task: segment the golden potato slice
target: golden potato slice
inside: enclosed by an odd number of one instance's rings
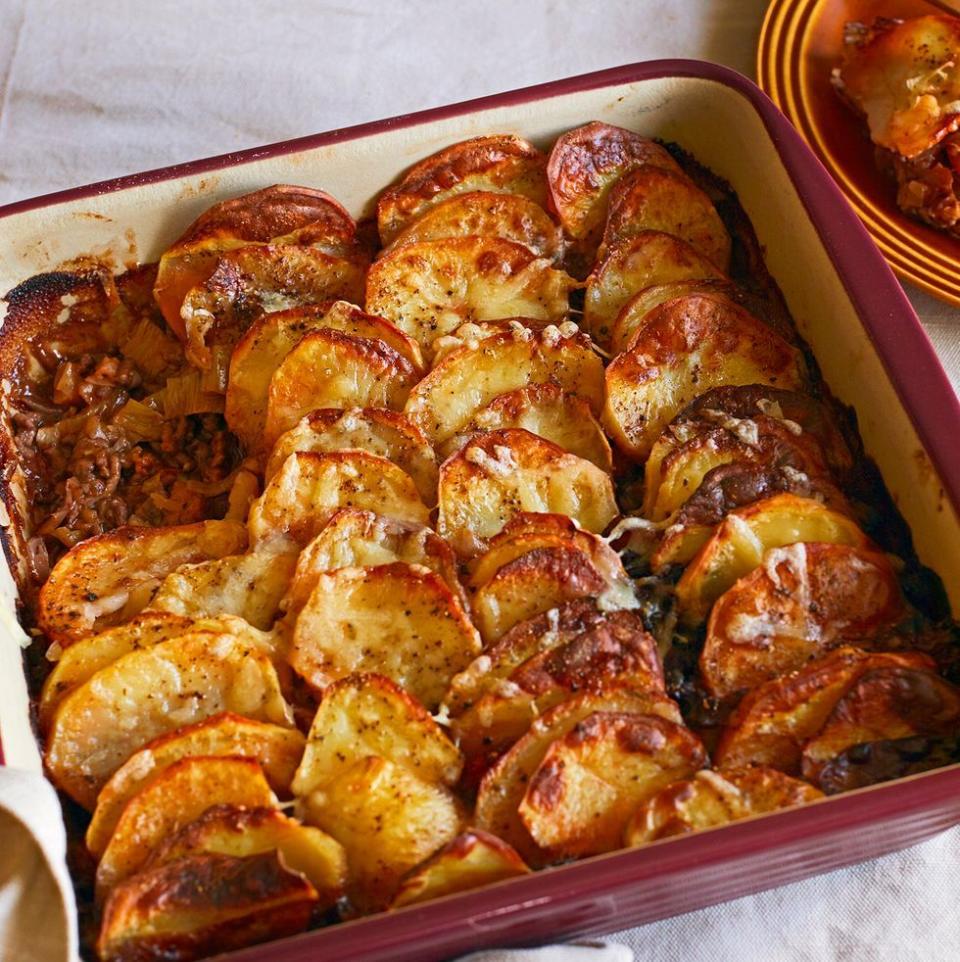
[[[81,639],[127,621],[146,607],[159,585],[168,574],[184,564],[219,558],[244,550],[247,543],[246,531],[240,522],[212,520],[193,524],[154,528],[126,526],[80,542],[57,562],[40,592],[37,616],[39,626],[50,639],[65,648]]]
[[[225,401],[225,417],[230,428],[244,443],[248,450],[256,450],[262,441],[271,379],[283,360],[306,335],[326,328],[351,336],[382,342],[411,364],[416,371],[422,371],[423,363],[418,344],[381,318],[366,314],[358,307],[342,300],[331,304],[311,305],[263,314],[243,334],[231,355]]]
[[[493,236],[523,245],[536,256],[558,262],[562,259],[564,251],[562,231],[539,204],[519,194],[475,191],[453,196],[433,207],[406,227],[386,249],[385,253],[410,244],[453,237],[474,236]]]
[[[124,809],[97,866],[96,878],[97,894],[100,901],[116,885],[137,872],[160,845],[211,807],[225,804],[249,807],[276,807],[278,803],[257,760],[246,757],[218,756],[194,756],[176,761],[132,797]]]
[[[521,429],[508,429],[479,435],[441,466],[438,493],[439,512],[437,529],[461,555],[471,557],[483,550],[487,541],[502,530],[508,521],[521,511],[566,514],[588,531],[601,533],[618,513],[610,476],[590,462],[565,452],[559,446]]]
[[[165,578],[152,600],[148,610],[166,612],[193,619],[229,615],[240,617],[258,629],[269,630],[273,624],[296,567],[298,553],[282,540],[275,546],[265,543],[244,554],[180,567]]]
[[[394,896],[405,873],[458,835],[463,823],[463,813],[457,799],[445,786],[421,780],[406,768],[382,758],[369,757],[355,763],[303,801],[306,821],[329,833],[345,847],[350,868],[349,895],[352,903],[361,913],[386,908]]]
[[[293,935],[306,930],[318,901],[317,893],[305,876],[287,869],[276,852],[267,852],[245,858],[209,854],[192,856],[139,873],[115,888],[106,905],[97,945],[98,958],[105,962],[121,962],[174,959],[186,962],[255,944]]]
[[[356,226],[346,209],[326,192],[303,187],[276,185],[215,204],[201,215],[160,258],[153,293],[160,310],[171,329],[185,340],[185,332],[180,312],[186,293],[209,278],[221,253],[256,242],[263,243],[292,234],[301,240],[288,240],[315,246],[329,254],[344,256],[354,248]]]
[[[934,661],[920,652],[893,653],[864,651],[849,646],[834,650],[789,675],[766,682],[747,694],[731,717],[714,753],[714,762],[719,767],[732,768],[755,764],[766,765],[792,775],[799,774],[803,746],[822,729],[837,703],[859,678],[867,672],[888,667],[934,671]]]
[[[480,638],[461,605],[444,581],[428,568],[399,562],[370,568],[346,568],[319,575],[311,595],[297,618],[289,657],[292,667],[318,692],[338,679],[356,672],[379,672],[401,685],[430,710],[436,709],[451,677],[480,652]]]
[[[713,263],[679,238],[658,231],[646,231],[612,245],[587,282],[582,325],[599,344],[608,345],[617,319],[634,294],[653,285],[682,281],[721,280],[724,276]]]
[[[311,247],[270,244],[242,247],[221,255],[211,276],[187,292],[181,307],[181,316],[186,335],[186,356],[196,366],[206,370],[214,365],[213,348],[222,348],[227,356],[253,321],[262,313],[339,300],[358,302],[362,296],[366,263],[360,256],[338,257]]]
[[[691,779],[669,785],[641,804],[628,823],[624,839],[626,846],[639,846],[664,838],[687,834],[721,825],[744,818],[812,802],[823,797],[823,793],[813,786],[772,769],[761,766],[720,772],[709,770],[697,771]]]
[[[710,763],[701,741],[683,726],[657,716],[601,711],[590,715],[552,744],[532,777],[519,808],[520,817],[536,843],[557,859],[585,856],[610,851],[623,845],[624,830],[634,809],[670,783],[689,777]]]
[[[800,543],[771,549],[764,554],[761,566],[736,582],[714,604],[708,623],[706,640],[700,659],[701,676],[709,693],[722,699],[801,667],[804,663],[843,643],[866,644],[886,626],[894,624],[905,612],[897,578],[885,554],[847,545],[812,543]]]
[[[713,263],[722,273],[730,269],[731,239],[710,198],[684,174],[648,164],[626,174],[616,182],[609,195],[609,211],[604,230],[601,253],[623,240],[649,230],[660,231],[683,240]]]
[[[565,133],[556,140],[548,160],[547,173],[551,203],[567,233],[593,249],[599,241],[607,213],[609,193],[615,182],[628,171],[646,165],[654,165],[679,172],[680,168],[666,149],[653,141],[629,130],[595,121]]]
[[[344,893],[347,877],[346,855],[340,843],[317,828],[303,825],[272,807],[243,808],[232,805],[216,805],[182,828],[158,847],[147,861],[146,870],[200,854],[212,854],[243,858],[277,851],[285,868],[304,876],[317,891],[319,909],[332,907]]]
[[[497,837],[476,828],[459,835],[405,875],[390,907],[394,909],[421,903],[446,895],[458,893],[531,873],[529,869],[513,849]]]
[[[641,715],[656,715],[681,725],[683,720],[675,703],[661,693],[639,693],[627,688],[614,687],[604,692],[578,694],[554,708],[536,720],[528,731],[483,777],[476,802],[475,825],[496,835],[512,846],[529,865],[536,867],[547,861],[546,853],[534,842],[519,815],[519,808],[531,779],[553,743],[563,738],[582,721],[597,712],[623,712]]]
[[[459,578],[456,555],[445,541],[424,525],[398,521],[357,509],[343,509],[336,512],[317,537],[306,546],[301,553],[283,606],[288,619],[297,615],[311,594],[321,573],[349,567],[367,567],[401,562],[425,566],[440,576],[464,609],[468,611],[468,599]]]
[[[274,791],[287,798],[291,793],[291,784],[305,748],[305,737],[296,729],[243,717],[232,712],[222,712],[201,721],[159,736],[134,753],[118,768],[100,791],[86,837],[87,848],[97,858],[105,849],[121,816],[130,800],[176,763],[185,758],[224,756],[253,758],[258,762],[266,779]]]
[[[293,782],[293,790],[297,796],[304,796],[323,786],[355,762],[367,756],[381,757],[406,768],[422,780],[453,786],[458,780],[462,766],[462,755],[448,736],[421,704],[386,676],[368,673],[351,675],[327,687],[312,723],[304,755]]]
[[[511,133],[479,137],[457,143],[434,154],[412,167],[397,184],[385,190],[378,201],[377,216],[380,238],[384,245],[390,244],[403,230],[427,212],[454,196],[480,191],[524,196],[543,206],[546,198],[545,156],[525,140]]]
[[[288,457],[279,471],[272,476],[263,493],[251,506],[248,522],[251,541],[254,545],[283,535],[302,547],[309,543],[339,509],[351,507],[374,511],[404,521],[427,525],[430,513],[420,499],[414,481],[391,461],[362,451],[350,450],[326,453],[296,452]]]
[[[324,453],[357,449],[391,460],[414,480],[423,502],[429,506],[435,504],[438,475],[437,459],[428,439],[412,422],[398,412],[374,408],[348,410],[324,409],[313,411],[277,439],[267,461],[264,474],[267,481],[276,473],[291,454],[299,451]]]
[[[439,449],[442,456],[449,457],[468,443],[472,435],[482,432],[510,428],[521,428],[553,442],[575,456],[589,460],[602,470],[612,472],[612,455],[610,446],[599,423],[594,417],[588,401],[581,397],[567,393],[556,383],[541,383],[513,390],[497,396],[485,407],[480,409],[463,427],[459,433],[442,444]]]
[[[624,453],[638,462],[644,460],[664,428],[691,401],[709,388],[724,384],[774,384],[791,388],[802,387],[805,378],[804,363],[799,352],[757,319],[723,296],[700,294],[669,301],[657,308],[627,351],[617,356],[606,369],[607,400],[603,418],[604,426]]]
[[[602,410],[604,397],[603,364],[590,342],[574,325],[565,323],[558,328],[551,326],[538,333],[517,325],[510,329],[465,345],[448,353],[411,392],[404,413],[438,446],[463,430],[475,415],[501,395],[533,385],[554,383],[569,394],[575,394],[586,400],[595,416]]]
[[[402,409],[417,376],[411,363],[381,341],[350,336],[334,330],[320,330],[307,335],[287,354],[270,379],[263,437],[264,446],[269,450],[282,433],[293,428],[303,416],[316,409],[364,407]]]
[[[291,712],[281,694],[278,677],[268,654],[233,635],[196,632],[129,653],[101,670],[67,696],[54,713],[46,746],[45,763],[53,781],[85,808],[92,809],[100,789],[125,760],[154,737],[226,710],[276,724],[291,725]]]
[[[789,494],[778,494],[730,513],[687,568],[677,585],[676,596],[682,619],[689,625],[704,621],[712,604],[740,578],[760,565],[768,550],[802,542],[817,542],[845,545],[860,549],[869,549],[871,545],[868,538],[850,518],[826,507],[818,501]]]
[[[528,317],[560,322],[568,312],[568,294],[576,285],[573,279],[521,245],[495,237],[461,237],[415,243],[396,249],[373,264],[367,276],[365,310],[381,315],[418,341],[428,361],[434,356],[433,342],[465,322]]]

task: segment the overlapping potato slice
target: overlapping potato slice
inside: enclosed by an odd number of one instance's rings
[[[607,397],[603,421],[614,442],[631,458],[644,461],[664,427],[691,401],[709,388],[727,384],[768,384],[798,389],[805,380],[804,362],[799,352],[756,318],[722,295],[698,294],[669,301],[657,307],[628,350],[615,357],[606,370]]]
[[[123,526],[109,533],[84,540],[69,551],[57,562],[40,592],[37,615],[38,625],[50,639],[65,648],[79,640],[129,620],[146,606],[165,577],[181,565],[219,558],[242,551],[247,543],[246,531],[240,522],[211,520],[192,524],[155,528]]]
[[[590,248],[595,248],[600,239],[606,217],[610,190],[619,178],[629,171],[649,164],[679,172],[680,168],[664,147],[630,130],[595,121],[562,134],[556,141],[549,156],[547,171],[551,203],[567,233]]]
[[[413,480],[425,505],[435,505],[438,474],[437,458],[426,436],[405,416],[390,410],[374,408],[328,409],[311,412],[278,438],[267,461],[264,473],[267,482],[276,473],[291,454],[299,451],[324,453],[335,451],[358,449],[393,461]]]
[[[758,764],[778,769],[788,774],[799,774],[803,746],[823,728],[838,702],[862,675],[877,669],[897,668],[933,671],[935,666],[931,658],[919,652],[890,653],[886,652],[867,652],[851,647],[841,647],[786,676],[766,682],[747,694],[731,717],[714,754],[715,765],[727,768]]]
[[[161,255],[153,291],[155,299],[168,325],[183,339],[185,332],[179,310],[189,290],[205,281],[213,271],[222,253],[254,243],[267,243],[273,240],[307,244],[337,256],[344,256],[352,251],[355,241],[355,223],[343,206],[324,191],[286,185],[276,185],[217,203],[200,215],[176,242]]]
[[[116,887],[107,902],[97,943],[98,958],[105,962],[127,962],[134,960],[176,959],[186,962],[305,931],[318,901],[317,891],[303,875],[288,870],[274,850],[245,858],[208,854],[191,856],[139,873]]]
[[[439,575],[422,566],[398,562],[366,568],[345,568],[318,575],[314,588],[296,620],[289,659],[290,663],[315,691],[323,691],[330,683],[353,673],[374,671],[385,675],[405,688],[431,711],[437,707],[452,676],[465,667],[480,651],[480,638],[459,601]]]
[[[428,361],[434,355],[433,341],[469,321],[485,321],[523,317],[560,322],[568,312],[568,296],[576,282],[544,258],[538,258],[522,245],[498,238],[470,236],[415,243],[396,249],[373,264],[367,276],[365,310],[382,316],[418,341]]]
[[[206,370],[214,364],[214,348],[223,348],[227,356],[254,320],[262,313],[339,300],[358,302],[362,298],[366,261],[361,256],[341,257],[332,255],[312,247],[270,244],[243,247],[227,252],[220,257],[212,274],[186,294],[181,309],[188,359],[196,366]]]
[[[684,572],[677,585],[676,594],[682,620],[691,625],[705,620],[712,604],[740,578],[759,566],[770,549],[806,542],[846,545],[860,549],[870,549],[869,539],[849,517],[827,508],[818,501],[789,494],[778,494],[729,513]]]
[[[290,455],[270,480],[263,493],[251,506],[248,522],[251,542],[255,545],[283,535],[302,547],[315,537],[338,510],[351,507],[375,511],[400,520],[426,525],[430,513],[423,503],[411,478],[390,460],[358,450],[325,453],[299,452]]]
[[[680,725],[683,721],[676,703],[660,693],[640,693],[627,688],[613,687],[605,692],[579,694],[559,705],[536,720],[528,731],[483,777],[476,802],[475,825],[494,834],[510,844],[530,866],[542,865],[547,859],[546,854],[533,840],[520,817],[519,808],[531,779],[553,743],[564,737],[582,721],[597,712],[623,712],[641,715],[657,715]]]
[[[268,654],[234,635],[199,632],[178,637],[122,656],[71,692],[57,707],[50,726],[45,755],[47,769],[55,783],[83,806],[91,810],[101,787],[135,751],[159,735],[225,711],[281,725],[291,725],[291,712],[281,694],[278,677]]]
[[[462,346],[447,353],[412,391],[404,413],[438,446],[464,430],[473,417],[500,396],[529,386],[551,383],[586,400],[593,414],[599,414],[603,406],[604,390],[602,361],[592,349],[589,338],[579,332],[574,325],[565,323],[558,328],[551,326],[538,333],[516,325],[507,330]]]
[[[383,675],[366,673],[347,676],[326,688],[312,723],[303,757],[291,787],[297,796],[304,796],[321,787],[355,762],[367,756],[378,756],[405,767],[422,780],[453,786],[458,780],[462,766],[462,757],[456,746],[423,706],[402,688]]]
[[[307,334],[326,329],[368,340],[379,340],[399,354],[419,372],[423,363],[419,348],[415,341],[381,318],[366,314],[358,307],[342,300],[331,304],[309,305],[288,310],[265,313],[249,327],[240,339],[231,355],[225,405],[225,417],[230,428],[244,443],[248,450],[256,450],[262,442],[271,379],[283,360]]]
[[[529,874],[530,870],[515,851],[499,838],[479,829],[471,829],[459,835],[405,875],[391,904],[392,909],[425,902],[446,895],[469,890],[519,876]]]
[[[535,255],[556,262],[562,260],[564,249],[562,231],[539,204],[519,194],[475,191],[453,196],[431,208],[407,226],[386,249],[385,253],[412,243],[464,236],[494,236],[523,245]]]
[[[314,886],[318,896],[318,908],[329,908],[343,895],[347,877],[346,855],[341,845],[333,838],[315,827],[303,825],[272,807],[249,808],[232,805],[216,805],[182,828],[158,847],[147,861],[147,870],[185,858],[201,854],[212,854],[243,858],[277,851],[285,868],[302,875]]]
[[[701,741],[685,727],[658,716],[599,711],[587,717],[551,745],[529,783],[518,812],[532,839],[555,859],[596,854],[622,847],[626,824],[636,807],[672,782],[690,777],[710,762]]]
[[[283,797],[289,796],[294,775],[303,755],[306,740],[296,729],[240,716],[232,712],[222,712],[201,721],[162,735],[145,745],[132,755],[116,770],[97,796],[96,807],[86,834],[86,846],[95,857],[101,855],[129,801],[173,765],[185,758],[225,756],[254,758],[272,789]]]
[[[457,836],[463,824],[463,812],[454,795],[444,785],[423,781],[403,766],[379,757],[369,757],[355,763],[303,800],[305,820],[327,832],[339,841],[346,851],[350,870],[348,893],[354,906],[363,913],[387,907],[393,898],[405,873]]]
[[[519,512],[566,514],[587,531],[602,532],[618,513],[610,476],[590,462],[570,454],[555,444],[521,429],[507,429],[479,435],[441,466],[438,494],[439,511],[437,530],[465,557],[475,556]]]
[[[744,818],[812,802],[823,797],[823,793],[811,785],[774,769],[757,766],[719,772],[711,770],[698,771],[692,778],[669,785],[641,804],[628,823],[624,840],[626,846],[640,846],[657,840],[711,828]]]
[[[599,344],[608,345],[618,317],[635,293],[654,285],[683,281],[722,280],[724,275],[711,261],[679,238],[658,231],[646,231],[611,245],[605,253],[603,260],[591,275],[587,282],[582,325]]]
[[[402,409],[417,376],[411,363],[381,341],[351,336],[327,328],[307,335],[287,354],[270,379],[263,437],[265,448],[270,449],[283,432],[293,428],[304,415],[321,408],[375,408]]]
[[[542,206],[546,200],[545,156],[529,143],[516,135],[502,134],[479,137],[457,143],[434,154],[412,167],[397,184],[385,190],[378,201],[377,216],[380,238],[384,245],[390,244],[400,232],[440,204],[455,196],[478,191],[522,195]]]
[[[885,554],[840,544],[798,543],[766,551],[761,566],[742,578],[716,600],[709,618],[706,641],[700,659],[701,674],[708,692],[721,699],[798,668],[809,660],[844,642],[866,644],[884,627],[893,624],[904,612],[897,578]]]
[[[142,868],[152,853],[174,833],[193,821],[214,805],[226,804],[249,807],[275,807],[278,803],[257,760],[246,757],[220,756],[194,756],[176,761],[133,796],[124,808],[99,861],[96,874],[97,895],[101,900],[115,886]]]

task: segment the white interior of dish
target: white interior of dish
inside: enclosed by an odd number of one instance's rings
[[[780,285],[802,335],[808,340],[835,395],[856,409],[863,439],[912,529],[919,557],[944,579],[955,615],[960,614],[960,524],[904,411],[763,124],[750,103],[737,92],[716,82],[692,78],[667,78],[606,87],[515,106],[495,108],[223,169],[34,210],[1,220],[0,291],[7,291],[24,279],[80,255],[108,255],[121,265],[134,256],[141,261],[154,260],[203,209],[218,200],[279,182],[319,187],[331,192],[357,216],[370,211],[374,195],[411,163],[455,141],[485,133],[515,132],[545,147],[561,132],[595,118],[679,143],[735,188],[766,252],[769,269]],[[26,639],[15,618],[13,582],[4,565],[0,574],[2,637],[0,644],[0,735],[8,764],[37,769],[41,761],[28,722],[27,692],[21,669],[20,644]]]

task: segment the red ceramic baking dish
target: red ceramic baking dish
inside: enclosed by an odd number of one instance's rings
[[[280,181],[328,189],[358,216],[370,211],[375,192],[413,162],[450,143],[483,133],[514,132],[544,146],[564,130],[595,118],[678,143],[735,188],[766,252],[767,262],[836,396],[856,410],[863,439],[914,534],[918,557],[943,577],[955,618],[960,614],[960,405],[912,309],[878,251],[828,175],[788,122],[752,83],[726,68],[692,61],[668,60],[630,65],[575,78],[23,201],[0,209],[0,289],[9,290],[26,277],[84,253],[111,256],[118,262],[154,259],[201,210],[223,198]],[[483,946],[525,944],[602,933],[678,914],[906,847],[960,822],[960,765],[705,832],[596,858],[391,913],[350,922],[232,954],[233,962],[304,962],[318,958],[369,962],[443,959]],[[3,569],[0,608],[0,731],[8,764],[39,769],[39,753],[31,731],[19,645],[27,639],[16,620],[14,584]]]

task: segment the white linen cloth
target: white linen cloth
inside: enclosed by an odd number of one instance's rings
[[[87,0],[0,0],[0,203],[97,180],[639,60],[676,56],[717,60],[752,76],[757,35],[767,0],[503,0],[465,5],[452,0],[338,0],[213,0],[98,3]],[[607,952],[575,947],[473,956],[473,962],[625,962],[631,948],[638,962],[921,962],[960,960],[960,915],[957,911],[960,829],[902,853],[769,892],[611,936]],[[64,882],[62,832],[51,790],[38,778],[0,769],[0,962],[60,962],[69,956],[72,907],[54,894]],[[909,294],[954,382],[960,387],[960,317],[956,311],[913,289]]]

